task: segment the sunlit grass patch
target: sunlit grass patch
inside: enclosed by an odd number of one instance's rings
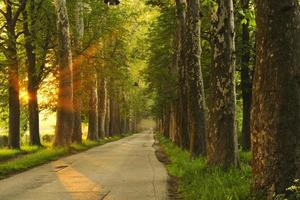
[[[7,160],[16,156],[21,153],[21,150],[9,149],[0,149],[0,161],[2,161]]]
[[[83,151],[88,149],[99,145],[103,143],[100,141],[93,141],[89,140],[85,140],[80,144],[73,144],[72,143],[71,148],[77,151]]]
[[[250,192],[250,175],[251,177],[250,166],[245,163],[249,163],[250,154],[246,153],[242,154],[241,170],[231,169],[225,171],[219,168],[208,168],[206,164],[206,160],[203,158],[192,159],[189,153],[177,147],[169,140],[159,136],[160,143],[168,157],[170,158],[171,162],[167,167],[169,173],[174,176],[179,177],[179,190],[183,197],[188,200],[237,200],[248,199]]]
[[[36,152],[26,155],[23,156],[19,158],[3,163],[0,164],[0,176],[5,176],[3,175],[9,174],[13,172],[20,171],[30,168],[34,166],[42,164],[49,161],[55,160],[62,156],[67,155],[68,151],[66,149],[62,148],[48,148],[44,149],[41,149]]]
[[[35,152],[41,148],[37,146],[32,146],[26,145],[28,146],[22,146],[20,150],[13,149],[9,149],[5,148],[4,149],[0,149],[0,162],[1,162],[14,158],[19,155],[32,153]]]

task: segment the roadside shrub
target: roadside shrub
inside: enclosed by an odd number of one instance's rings
[[[52,135],[48,134],[46,134],[42,136],[42,142],[45,143],[53,143],[54,141],[54,135],[50,134]]]
[[[8,146],[8,136],[4,135],[3,135],[1,136],[0,137],[0,147],[4,147]]]

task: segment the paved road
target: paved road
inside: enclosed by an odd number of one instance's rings
[[[167,199],[167,174],[162,164],[156,159],[154,149],[151,147],[154,141],[152,133],[141,133],[125,138],[121,140],[103,145],[82,153],[67,157],[51,163],[32,169],[28,171],[0,181],[0,200],[163,200]]]

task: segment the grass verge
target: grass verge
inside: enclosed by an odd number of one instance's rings
[[[125,134],[121,135],[115,136],[108,138],[103,139],[105,140],[95,141],[84,140],[82,144],[74,144],[69,148],[54,148],[49,146],[44,148],[32,147],[22,147],[21,150],[14,150],[4,149],[0,150],[0,160],[6,160],[3,158],[9,159],[8,161],[0,163],[0,179],[6,178],[10,175],[18,173],[39,165],[52,161],[56,160],[64,156],[70,155],[72,154],[81,152],[97,146],[102,145],[106,143],[115,141],[128,136],[132,134]],[[27,151],[27,154],[23,155],[20,155],[23,151]],[[11,159],[11,158],[15,156],[15,159]]]
[[[11,149],[0,149],[0,162],[3,162],[16,157],[22,155],[33,153],[39,150],[41,148],[37,146],[21,146],[23,147],[19,150]]]
[[[169,158],[171,162],[167,167],[167,169],[170,175],[175,176],[179,178],[179,191],[184,199],[191,200],[242,200],[249,199],[250,193],[250,181],[251,173],[249,164],[250,158],[250,153],[241,153],[241,170],[233,169],[225,171],[219,168],[209,168],[207,167],[205,158],[192,159],[189,153],[177,147],[169,140],[160,135],[156,135],[164,151]]]

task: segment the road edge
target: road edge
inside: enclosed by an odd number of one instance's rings
[[[180,193],[179,192],[179,178],[171,175],[171,173],[170,175],[167,169],[168,176],[167,183],[168,199],[171,200],[183,200]],[[163,148],[160,144],[158,140],[155,136],[156,134],[154,133],[153,135],[155,143],[152,145],[155,150],[155,154],[157,159],[163,164],[165,168],[171,163],[171,161],[168,157]]]

